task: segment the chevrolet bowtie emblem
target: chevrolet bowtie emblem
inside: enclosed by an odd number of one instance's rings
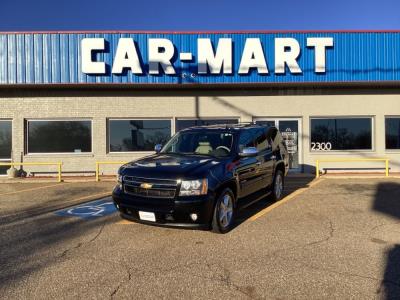
[[[142,183],[140,186],[141,188],[148,189],[152,188],[153,185],[149,183]]]

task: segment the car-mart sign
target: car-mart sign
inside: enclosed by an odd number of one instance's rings
[[[290,32],[210,33],[98,32],[75,33],[67,32],[55,33],[0,33],[0,85],[25,84],[124,84],[132,85],[151,84],[249,84],[367,82],[400,81],[400,32]]]
[[[141,63],[143,57],[133,38],[119,38],[114,59],[112,65],[112,74],[121,74],[126,70],[141,75],[145,72],[151,75],[158,75],[162,73],[169,75],[177,75],[175,64],[178,56],[181,63],[195,61],[194,57],[192,52],[183,52],[177,53],[176,48],[172,41],[166,38],[149,38],[147,42],[147,53],[148,61],[147,68]],[[197,61],[197,74],[233,74],[233,47],[232,38],[219,38],[215,46],[210,38],[198,38],[196,43]],[[296,74],[303,73],[298,61],[301,52],[300,43],[294,38],[274,38],[274,73],[279,74],[285,74],[287,68],[290,73]],[[243,75],[249,74],[250,70],[254,70],[259,74],[266,74],[270,73],[262,42],[259,37],[246,38],[241,53],[239,66],[236,73]],[[82,72],[86,74],[106,74],[106,63],[101,61],[94,61],[93,52],[104,52],[106,48],[106,38],[86,38],[81,40],[82,66]],[[326,73],[326,51],[328,47],[333,47],[334,41],[332,37],[306,37],[306,47],[314,52],[314,73]]]

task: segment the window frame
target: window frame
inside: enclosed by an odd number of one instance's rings
[[[41,118],[41,119],[30,118],[24,120],[24,133],[25,137],[24,139],[25,143],[24,148],[24,154],[28,156],[54,155],[93,155],[94,136],[93,135],[94,130],[93,125],[93,119],[89,118],[57,118],[45,119]],[[50,152],[30,153],[29,150],[29,122],[56,122],[61,121],[71,122],[78,121],[76,122],[83,121],[89,121],[91,125],[91,133],[90,131],[91,137],[90,141],[91,143],[91,152]]]
[[[396,149],[390,149],[386,148],[386,119],[390,119],[391,118],[396,119],[400,119],[400,115],[385,115],[384,118],[384,132],[385,138],[384,142],[385,148],[385,152],[392,153],[398,153],[400,152],[400,148]]]
[[[357,152],[372,153],[376,151],[375,120],[375,115],[359,115],[355,116],[351,115],[352,116],[333,115],[335,116],[309,116],[309,145],[308,150],[310,155],[318,155],[325,154],[323,155],[336,154],[341,154],[352,153]],[[371,119],[371,149],[359,149],[341,150],[319,151],[311,150],[311,132],[312,128],[311,123],[312,119]]]
[[[206,117],[202,118],[190,117],[175,117],[174,120],[174,134],[175,134],[179,131],[176,131],[177,127],[177,122],[181,120],[183,121],[187,121],[204,120],[217,120],[215,119],[222,120],[229,120],[233,119],[237,120],[237,123],[240,123],[240,117],[233,116],[231,117],[221,117],[215,116],[217,117]]]
[[[11,149],[10,158],[0,158],[0,162],[11,162],[13,154],[12,152],[13,150],[13,119],[9,119],[5,118],[4,119],[0,119],[0,122],[11,122]]]
[[[154,117],[150,118],[136,118],[138,117],[132,118],[126,117],[120,118],[116,117],[116,118],[112,117],[106,119],[106,132],[107,130],[106,139],[106,145],[107,155],[109,154],[113,155],[124,154],[130,154],[134,153],[143,154],[153,153],[154,151],[155,150],[143,151],[111,151],[110,148],[110,133],[111,135],[110,126],[110,121],[126,121],[131,120],[136,121],[134,120],[141,121],[162,121],[167,120],[165,121],[170,121],[170,139],[174,134],[175,128],[174,124],[173,119],[172,117],[166,117],[158,118]]]

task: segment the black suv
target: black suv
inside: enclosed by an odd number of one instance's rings
[[[155,145],[156,154],[123,165],[118,172],[118,184],[115,188],[112,195],[114,203],[123,218],[159,225],[198,228],[212,228],[215,232],[226,233],[232,228],[237,210],[269,195],[275,202],[282,197],[285,176],[288,170],[288,154],[281,135],[277,128],[264,125],[248,124],[238,124],[236,125],[220,125],[193,127],[182,130],[173,136],[165,146]]]

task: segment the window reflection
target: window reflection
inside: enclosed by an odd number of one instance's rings
[[[92,151],[91,138],[91,121],[30,121],[27,122],[27,133],[28,137],[27,150],[28,153],[73,153],[90,152]]]
[[[329,150],[372,150],[372,118],[315,118],[311,120],[311,143],[320,143],[329,144]],[[312,150],[314,148],[312,144]]]
[[[153,151],[156,144],[161,144],[165,145],[171,136],[171,120],[109,120],[109,152],[152,151]]]

